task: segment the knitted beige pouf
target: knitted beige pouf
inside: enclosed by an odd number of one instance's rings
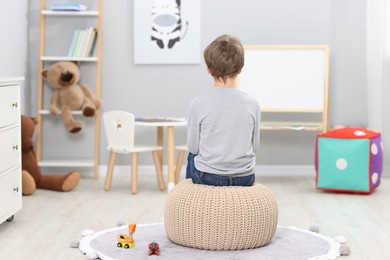
[[[189,247],[211,250],[235,250],[257,248],[268,244],[274,236],[276,230],[278,218],[278,209],[276,200],[272,192],[265,186],[258,184],[249,187],[237,186],[221,187],[193,184],[191,179],[186,179],[181,182],[169,193],[165,209],[165,227],[167,234],[171,241],[177,244]]]

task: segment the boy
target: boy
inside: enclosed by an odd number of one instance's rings
[[[239,39],[228,35],[222,35],[215,39],[204,51],[204,58],[208,72],[214,79],[214,88],[207,93],[194,99],[191,103],[188,117],[187,144],[189,152],[186,178],[192,178],[193,183],[218,186],[252,186],[255,180],[256,152],[259,147],[259,131],[260,109],[257,100],[239,89],[239,81],[238,77],[244,65],[244,49]]]

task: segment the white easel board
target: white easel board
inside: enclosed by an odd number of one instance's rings
[[[323,113],[322,126],[326,127],[327,123],[329,62],[329,48],[325,45],[258,45],[253,46],[244,46],[245,52],[245,64],[240,77],[240,88],[258,99],[262,112],[306,112]]]

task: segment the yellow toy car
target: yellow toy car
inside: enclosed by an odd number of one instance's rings
[[[135,246],[134,241],[133,239],[129,239],[129,237],[125,235],[121,234],[119,234],[118,237],[117,242],[118,240],[117,247],[123,247],[127,249],[129,248],[133,248]]]
[[[117,243],[117,247],[122,247],[126,249],[131,248],[133,248],[135,245],[133,237],[133,233],[134,233],[136,228],[136,224],[130,224],[128,225],[129,235],[123,234],[118,234]]]

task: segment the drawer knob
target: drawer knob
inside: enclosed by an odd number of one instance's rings
[[[12,105],[13,108],[17,108],[18,107],[18,103],[17,102],[13,102]]]
[[[18,145],[14,145],[13,148],[13,150],[18,150]]]
[[[19,187],[15,187],[14,190],[14,191],[18,192],[19,191]]]

